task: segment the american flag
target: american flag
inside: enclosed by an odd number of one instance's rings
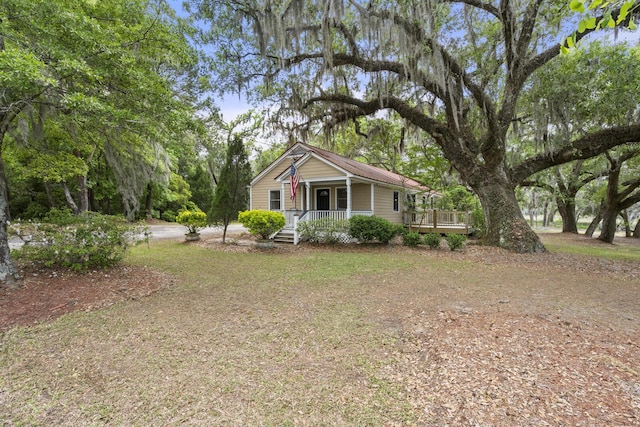
[[[294,200],[296,196],[297,188],[299,184],[300,179],[300,175],[297,171],[296,167],[295,166],[292,161],[290,172],[290,181],[291,185],[290,192],[290,200]]]

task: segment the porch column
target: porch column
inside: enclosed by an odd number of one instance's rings
[[[370,209],[375,215],[374,208],[375,205],[374,200],[375,188],[373,183],[371,183],[370,186]]]
[[[286,210],[285,191],[285,184],[283,181],[281,184],[281,211],[284,213]]]
[[[351,218],[352,204],[351,182],[351,180],[348,176],[346,179],[347,203],[346,212],[346,217],[347,219]]]
[[[307,181],[305,181],[306,197],[305,196],[306,202],[306,210],[309,211],[311,210],[311,192],[310,194],[311,187],[311,183]]]

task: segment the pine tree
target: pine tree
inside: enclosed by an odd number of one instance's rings
[[[249,197],[248,186],[251,180],[251,169],[248,157],[242,139],[236,135],[229,144],[227,151],[226,160],[219,177],[211,208],[208,214],[209,220],[214,223],[220,223],[223,227],[223,243],[225,242],[227,228],[229,223],[237,218],[238,212],[247,209]]]

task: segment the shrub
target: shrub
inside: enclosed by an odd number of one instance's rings
[[[423,240],[426,245],[431,249],[436,249],[438,248],[440,244],[441,238],[440,234],[434,233],[428,233],[423,236]]]
[[[370,216],[356,215],[350,218],[349,223],[350,235],[361,242],[372,242],[377,241],[381,243],[389,243],[391,239],[400,233],[401,228],[383,218],[376,216]]]
[[[419,233],[415,232],[406,232],[408,233],[403,233],[402,235],[403,245],[411,247],[415,247],[419,245],[421,241],[421,237]]]
[[[13,226],[28,229],[30,243],[25,245],[15,253],[16,258],[30,261],[41,267],[60,267],[80,271],[97,268],[106,268],[118,264],[124,257],[129,247],[147,239],[148,231],[144,225],[130,223],[122,218],[92,213],[85,213],[77,216],[65,211],[52,210],[46,217],[44,222],[32,222]]]
[[[301,239],[311,242],[334,244],[345,240],[349,235],[349,220],[336,220],[328,222],[323,219],[318,219],[318,220],[298,222],[297,230]]]
[[[283,213],[266,210],[250,210],[246,211],[240,212],[238,216],[238,221],[249,230],[250,233],[259,237],[264,240],[268,239],[270,235],[283,228],[286,222]]]
[[[176,218],[176,222],[186,227],[190,234],[196,233],[200,230],[207,227],[207,216],[204,212],[197,210],[185,210],[180,212]]]
[[[456,249],[459,249],[463,247],[463,244],[466,240],[466,236],[465,236],[461,234],[446,234],[445,238],[449,247],[452,251]]]

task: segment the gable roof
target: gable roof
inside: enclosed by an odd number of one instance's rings
[[[427,187],[412,179],[402,175],[380,168],[338,155],[338,154],[302,143],[298,143],[310,152],[344,170],[356,176],[363,178],[388,184],[399,187],[409,187],[421,191],[434,192],[431,188]]]
[[[283,159],[289,157],[297,157],[296,162],[307,160],[311,156],[327,162],[351,175],[365,179],[397,187],[401,187],[410,188],[422,192],[438,193],[436,191],[410,178],[393,172],[344,157],[332,152],[300,142],[298,142],[287,150],[252,180],[251,185],[257,182],[267,173],[280,164]],[[288,173],[289,169],[289,164],[285,169],[276,179],[282,177]]]

